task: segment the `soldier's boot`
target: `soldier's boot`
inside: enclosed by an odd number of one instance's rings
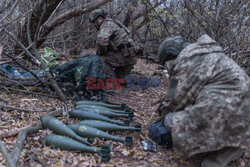
[[[201,162],[201,167],[226,167],[229,163],[238,159],[242,156],[243,152],[243,150],[239,148],[227,147],[225,148],[223,148],[223,149],[210,154]]]

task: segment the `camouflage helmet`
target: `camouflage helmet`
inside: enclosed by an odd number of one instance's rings
[[[96,9],[92,11],[89,16],[89,22],[92,23],[100,16],[103,16],[101,17],[105,18],[107,14],[108,14],[106,10],[100,9]]]
[[[183,49],[190,43],[186,42],[184,38],[180,36],[175,36],[173,37],[168,37],[163,41],[159,47],[158,52],[159,64],[164,65],[165,62],[176,58],[179,54],[181,51]]]

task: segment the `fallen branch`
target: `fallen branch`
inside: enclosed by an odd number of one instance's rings
[[[21,127],[23,128],[16,129],[6,132],[4,132],[0,133],[0,139],[2,138],[6,138],[10,137],[15,136],[20,132],[24,130],[26,130],[31,128],[34,126],[27,126],[25,127]],[[56,116],[60,116],[62,114],[62,110],[56,110],[58,111],[54,111],[48,114],[48,115],[52,115],[56,117]]]
[[[10,61],[6,61],[0,62],[0,65],[5,64],[11,63],[12,61],[11,59]]]
[[[50,97],[55,98],[59,98],[59,96],[53,95],[43,93],[28,91],[29,90],[24,90],[12,88],[8,88],[8,90],[13,91],[15,91],[25,93],[37,95],[42,96]],[[66,98],[71,99],[69,97]]]
[[[42,130],[42,125],[37,125],[39,126],[32,127],[34,126],[28,127],[25,129],[19,132],[16,141],[14,148],[12,151],[11,155],[13,162],[14,160],[14,164],[16,167],[20,159],[20,157],[24,143],[25,140],[28,134],[35,133],[39,131],[41,128]]]
[[[61,100],[62,100],[65,104],[67,100],[61,89],[58,85],[57,83],[52,76],[50,72],[48,67],[47,67],[45,62],[42,59],[40,54],[37,49],[35,42],[34,43],[34,44],[32,48],[38,61],[41,62],[41,67],[44,69],[51,84],[51,85],[59,96]],[[31,45],[32,41],[31,42],[30,29],[30,17],[31,19],[30,15],[28,18],[27,29],[27,33],[29,45]],[[41,19],[39,22],[39,26],[40,24]],[[42,15],[44,14],[44,10],[42,14]],[[39,28],[38,26],[37,30]],[[49,88],[48,85],[47,87]]]
[[[28,56],[32,58],[37,64],[39,67],[41,64],[41,62],[36,59],[24,45],[15,37],[15,35],[10,32],[8,32],[5,28],[4,30],[9,37],[14,41],[26,52]]]
[[[3,50],[3,46],[0,45],[0,57],[1,59],[1,55]]]
[[[32,126],[27,126],[25,127],[21,127],[23,128],[16,129],[6,132],[4,132],[0,133],[0,140],[2,138],[6,138],[10,137],[15,136],[21,131],[26,129],[27,128]]]
[[[27,86],[34,86],[38,84],[40,82],[28,81],[17,80],[13,80],[7,79],[10,81],[0,81],[0,85],[11,86],[24,86],[22,87]],[[0,78],[2,78],[1,76]]]
[[[10,11],[8,12],[10,13],[8,13],[3,17],[2,18],[0,21],[0,23],[1,25],[3,21],[12,14],[17,5],[17,4],[19,1],[20,0],[16,0],[12,6]]]
[[[47,85],[35,74],[32,70],[30,70],[23,65],[13,56],[7,54],[3,54],[6,56],[10,58],[14,61],[22,68],[28,72],[30,72],[30,74],[32,74],[39,82],[45,86]],[[32,46],[32,45],[33,44],[29,45]]]
[[[36,63],[44,69],[46,73],[51,85],[54,89],[60,98],[63,102],[66,102],[67,100],[65,96],[62,92],[62,91],[59,87],[57,83],[54,79],[49,71],[49,70],[46,66],[45,62],[43,61],[42,60],[39,54],[40,53],[35,54],[36,57],[34,57],[24,45],[11,33],[6,30],[5,31],[7,34],[8,35],[23,49],[24,49],[25,52],[31,57],[36,60]]]
[[[5,147],[0,138],[0,149],[2,153],[6,160],[9,167],[15,167],[15,165],[13,161],[11,160],[10,156]]]
[[[34,160],[35,161],[39,162],[42,166],[49,166],[49,164],[45,161],[40,159],[35,155],[33,156]]]
[[[70,10],[58,16],[51,21],[50,22],[46,22],[46,24],[43,24],[43,25],[40,30],[40,36],[37,41],[37,47],[38,49],[41,45],[46,39],[45,37],[56,27],[62,24],[66,21],[74,17],[82,15],[90,12],[94,10],[107,3],[107,2],[111,2],[113,0],[100,0],[96,2],[92,2],[87,4],[82,7],[78,7]]]
[[[8,108],[9,109],[22,111],[27,112],[48,112],[46,111],[42,111],[34,110],[30,110],[23,108],[19,108],[10,106],[6,106],[0,105],[0,108]]]
[[[33,111],[22,108],[19,108],[10,106],[6,106],[0,105],[0,108],[5,108],[9,109],[22,111],[27,112],[31,112]]]
[[[0,148],[4,156],[5,157],[8,164],[8,166],[12,167],[16,167],[20,159],[20,157],[25,140],[27,136],[28,135],[32,133],[36,133],[37,132],[43,128],[40,122],[39,121],[39,125],[35,126],[29,126],[24,128],[18,132],[18,136],[16,140],[16,142],[14,148],[11,153],[11,157],[5,148],[2,142],[1,141],[1,137],[0,140]],[[48,114],[49,115],[58,116],[62,114],[64,112],[61,110],[57,110],[59,111],[54,111]]]

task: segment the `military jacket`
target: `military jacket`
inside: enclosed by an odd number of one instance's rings
[[[99,52],[100,56],[104,57],[104,61],[106,61],[114,67],[124,66],[128,65],[135,64],[135,54],[129,51],[128,49],[134,47],[134,42],[124,28],[119,26],[115,21],[110,18],[106,18],[100,27],[100,29],[97,35],[96,41],[98,49],[104,50],[102,49],[105,48],[104,51]]]
[[[160,107],[160,111],[165,117],[164,123],[171,131],[174,149],[178,154],[188,157],[201,153],[215,151],[227,146],[234,147],[238,147],[243,144],[250,136],[250,81],[248,75],[230,58],[224,54],[222,48],[213,40],[207,35],[203,35],[198,39],[196,43],[189,45],[181,51],[176,60],[170,63],[168,62],[164,65],[169,69],[170,75],[170,83],[167,94]]]

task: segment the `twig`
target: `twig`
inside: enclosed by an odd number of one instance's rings
[[[49,70],[46,66],[45,62],[42,60],[40,55],[36,47],[36,46],[35,42],[33,46],[33,50],[35,53],[35,57],[36,55],[37,61],[38,59],[40,63],[41,61],[41,65],[42,67],[45,71],[49,79],[52,86],[59,96],[62,101],[64,102],[68,101],[67,100],[65,96],[55,80],[54,79],[49,71]],[[33,43],[31,41],[30,30],[29,26],[30,28],[30,23],[31,15],[28,15],[27,32],[28,40],[29,44]],[[44,85],[47,86],[49,89],[49,86],[48,85]],[[39,29],[39,27],[36,28]],[[44,14],[44,11],[43,12]],[[40,21],[39,22],[40,24]]]
[[[2,22],[10,15],[11,15],[11,14],[14,10],[19,0],[16,0],[11,9],[9,13],[0,20],[0,25],[1,23]]]
[[[17,42],[18,46],[19,44],[21,48],[22,47],[29,56],[36,60],[36,62],[40,67],[40,64],[45,71],[51,84],[51,85],[59,96],[60,99],[64,102],[68,101],[67,100],[65,96],[62,92],[62,91],[59,87],[57,83],[54,79],[49,71],[49,69],[47,68],[45,63],[41,58],[37,50],[35,55],[36,57],[36,58],[28,51],[22,43],[18,40],[17,39],[14,35],[6,30],[4,31],[16,42]]]
[[[32,126],[25,126],[27,127],[23,127],[18,129],[10,130],[12,131],[4,132],[0,133],[0,140],[2,138],[6,138],[10,137],[15,136],[22,130],[26,129],[27,128]]]
[[[9,167],[15,167],[15,165],[13,161],[11,159],[9,154],[1,140],[0,138],[0,148],[2,153],[6,160]]]
[[[78,7],[65,12],[66,13],[63,13],[47,23],[42,25],[42,29],[40,34],[41,34],[39,38],[38,39],[37,44],[38,49],[40,45],[47,39],[43,38],[45,37],[56,27],[62,24],[66,21],[74,17],[82,15],[92,11],[97,8],[98,8],[103,5],[113,0],[98,0],[100,1],[92,2],[91,2],[87,4],[82,7]]]
[[[37,38],[39,34],[39,30],[41,26],[41,23],[45,13],[46,9],[46,2],[44,5],[44,8],[38,23],[35,33],[33,43],[34,41],[34,45],[33,49],[36,50],[37,46],[36,47]],[[31,15],[30,16],[31,18]],[[30,26],[30,23],[29,24]]]
[[[163,25],[166,30],[167,34],[170,36],[171,35],[167,27],[167,26],[161,16],[159,16],[159,15],[152,5],[148,0],[146,0],[146,1],[154,12],[160,20],[161,21]],[[144,3],[145,3],[146,2],[144,2]],[[144,0],[143,0],[143,1],[144,1]]]
[[[6,30],[5,28],[4,30],[7,34],[7,35],[11,37],[11,39],[12,39],[26,52],[28,56],[29,56],[34,59],[36,63],[40,66],[41,64],[41,62],[36,59],[28,50],[14,35]]]
[[[0,62],[0,65],[12,62],[12,60],[8,60],[10,61],[6,61]]]
[[[22,150],[24,143],[25,140],[28,134],[32,133],[36,133],[37,132],[41,129],[42,129],[42,126],[40,125],[34,127],[33,126],[25,128],[27,129],[22,130],[18,133],[18,137],[17,137],[15,145],[13,150],[12,151],[11,156],[14,162],[14,164],[16,167],[19,161]]]
[[[33,94],[41,96],[43,96],[55,98],[59,98],[59,96],[47,94],[38,92],[34,92],[26,90],[17,89],[13,88],[7,88],[10,90],[24,93]],[[67,98],[71,99],[68,97],[67,97]]]
[[[34,86],[38,84],[38,82],[34,82],[26,80],[13,80],[6,78],[0,77],[0,79],[4,79],[9,81],[0,81],[0,85],[11,86],[21,86],[26,89],[25,85],[26,86]]]
[[[4,47],[0,45],[0,59],[2,54],[3,48]]]
[[[47,20],[44,24],[46,25],[51,19],[52,17],[61,5],[65,0],[62,0],[57,6]]]
[[[46,161],[39,159],[35,154],[33,157],[35,161],[39,162],[42,166],[49,166],[49,165]]]
[[[24,143],[25,140],[27,136],[28,135],[32,133],[36,133],[37,132],[43,128],[40,121],[38,126],[32,126],[26,127],[20,131],[18,132],[18,136],[16,140],[16,142],[14,148],[11,153],[11,159],[10,161],[10,157],[0,139],[0,148],[3,154],[7,161],[8,165],[8,166],[12,167],[16,167],[20,159],[20,157]],[[49,115],[57,116],[61,115],[63,111],[61,110],[57,110],[59,111],[54,111],[48,114]]]
[[[33,10],[29,10],[26,12],[21,14],[17,17],[11,21],[7,23],[1,25],[0,28],[0,33],[3,29],[3,28],[9,24],[10,24],[16,21],[17,20],[18,20],[24,16],[28,13],[32,11]],[[0,24],[1,24],[1,23],[0,22]]]
[[[0,105],[0,108],[8,108],[9,109],[22,111],[27,112],[47,112],[47,110],[45,111],[46,110],[42,111],[34,110],[30,110],[23,108],[19,108],[10,106],[6,106]]]
[[[49,71],[49,70],[46,66],[45,62],[42,60],[40,55],[37,49],[35,43],[33,46],[33,50],[35,53],[36,57],[41,63],[42,68],[44,69],[49,79],[52,86],[59,96],[62,101],[64,102],[68,101],[67,100],[65,96],[62,92],[62,91],[59,87],[57,83],[54,79]],[[27,28],[27,32],[29,44],[31,44],[31,39],[29,25],[30,27],[30,18],[31,18],[29,14]]]
[[[29,72],[42,84],[45,86],[47,85],[35,74],[32,70],[30,70],[24,66],[20,63],[18,62],[20,61],[16,60],[16,58],[10,55],[6,54],[3,54],[6,56],[10,58],[17,63],[20,67]],[[30,47],[32,45],[31,43]]]

